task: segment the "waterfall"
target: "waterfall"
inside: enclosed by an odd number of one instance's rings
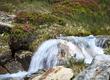
[[[110,43],[109,44],[110,40],[110,36],[97,36],[96,39],[97,37],[96,41],[96,45],[99,47],[105,48],[109,47]]]
[[[48,40],[42,43],[34,54],[31,60],[31,61],[28,71],[20,71],[17,73],[10,74],[6,74],[0,75],[0,79],[7,78],[19,78],[19,80],[20,80],[26,76],[27,75],[31,75],[31,74],[36,72],[40,69],[49,68],[51,68],[60,64],[60,60],[66,59],[64,58],[67,57],[72,57],[76,59],[77,60],[84,60],[84,63],[89,64],[91,64],[92,61],[94,56],[98,54],[103,54],[103,49],[99,47],[96,46],[95,42],[96,38],[93,36],[81,37],[77,37],[72,36],[68,37],[61,37],[58,39],[54,39]],[[65,54],[61,54],[62,50],[66,53]]]
[[[37,52],[35,52],[34,57],[33,55],[32,60],[28,71],[29,73],[33,73],[37,71],[39,70],[37,69],[49,68],[55,66],[57,63],[57,56],[56,56],[58,53],[58,46],[57,46],[59,42],[59,40],[53,39],[54,40],[49,40],[44,42],[39,48]]]

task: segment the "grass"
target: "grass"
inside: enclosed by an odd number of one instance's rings
[[[4,11],[10,13],[16,13],[20,11],[34,12],[42,12],[49,13],[50,12],[49,9],[50,11],[50,6],[44,1],[40,1],[36,0],[38,1],[32,0],[34,1],[28,0],[4,0],[6,1],[2,0],[1,0],[0,5],[0,11]]]
[[[110,9],[110,1],[108,0],[88,0],[90,1],[84,0],[76,0],[78,1],[72,0],[5,0],[1,0],[0,5],[0,10],[10,13],[13,13],[17,15],[16,19],[15,20],[15,24],[20,24],[24,25],[27,22],[31,25],[35,27],[38,34],[40,40],[45,40],[51,38],[56,38],[54,37],[61,35],[59,34],[68,35],[72,35],[83,36],[92,34],[95,35],[110,35],[110,13],[109,7]],[[57,24],[59,26],[56,26]],[[54,25],[55,23],[56,25]]]
[[[88,66],[85,64],[84,65],[84,61],[78,61],[78,62],[72,58],[71,59],[70,58],[68,62],[67,60],[67,64],[66,62],[65,66],[72,69],[74,74],[73,77],[74,78],[76,76]]]
[[[69,36],[73,35],[78,36],[86,36],[91,34],[96,35],[110,35],[110,14],[109,16],[110,10],[109,12],[110,5],[109,7],[110,1],[108,0],[98,0],[100,1],[94,0],[88,0],[90,1],[82,0],[83,1],[77,0],[78,1],[72,0],[9,0],[1,0],[0,10],[10,13],[13,13],[17,15],[17,16],[14,23],[23,25],[27,23],[32,26],[36,29],[35,32],[37,33],[37,37],[38,37],[35,43],[33,44],[37,44],[38,42],[38,45],[42,42],[46,40],[51,38],[55,38],[61,34],[66,35],[64,36]],[[19,35],[21,35],[20,33]]]

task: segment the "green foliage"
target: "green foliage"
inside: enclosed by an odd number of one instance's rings
[[[66,62],[65,66],[71,68],[73,70],[74,76],[76,76],[82,71],[86,68],[86,64],[85,66],[83,59],[82,61],[76,61],[75,59],[71,58],[70,58],[68,62],[67,60],[67,64]]]
[[[13,28],[10,34],[10,47],[13,53],[18,50],[21,49],[21,50],[25,50],[29,49],[29,46],[34,39],[35,37],[35,33],[34,28],[29,25],[20,25],[18,24],[14,27]],[[14,44],[14,45],[13,46],[13,44]]]
[[[29,24],[37,25],[41,25],[46,24],[50,25],[54,23],[61,24],[59,25],[63,25],[66,23],[63,21],[64,20],[60,18],[50,14],[44,13],[45,14],[40,13],[26,12],[21,12],[19,13],[18,13],[16,18],[15,19],[17,23],[22,23],[23,24],[27,22],[31,23]]]
[[[55,38],[61,34],[67,36],[71,35],[82,36],[93,34],[94,35],[109,35],[110,33],[110,9],[109,11],[110,5],[110,0],[6,0],[2,0],[0,4],[1,8],[0,9],[2,9],[5,11],[14,11],[14,9],[17,16],[14,23],[20,24],[24,25],[28,23],[30,25],[34,26],[36,29],[37,36],[37,40],[33,42],[33,46],[32,44],[31,47],[37,45],[38,45],[44,41],[51,38]],[[31,35],[31,31],[29,31],[30,33],[27,32],[22,29],[15,29],[15,32],[12,31],[11,35],[15,37],[16,37],[16,39],[20,41],[21,40],[30,35]],[[7,10],[3,9],[2,6],[6,6],[6,8]],[[10,4],[15,7],[9,7]],[[34,35],[33,32],[32,35]],[[3,3],[5,4],[2,4]],[[9,8],[11,9],[8,9]]]
[[[80,0],[76,2],[74,1],[63,1],[60,3],[58,3],[54,4],[52,10],[53,8],[53,14],[57,15],[58,17],[59,15],[63,17],[65,16],[66,18],[67,19],[73,23],[74,22],[87,24],[91,26],[99,26],[97,25],[102,26],[106,25],[104,24],[109,24],[110,19],[109,15],[105,14],[107,13],[107,10],[103,10],[102,8],[104,8],[96,1],[90,1],[92,0],[88,1],[85,0],[81,1]]]
[[[11,3],[7,3],[7,4],[4,2],[0,2],[0,11],[11,12],[13,12],[15,8],[15,6]]]
[[[32,34],[33,30],[31,26],[30,28],[29,24],[28,26],[26,25],[18,25],[20,24],[17,25],[14,27],[13,28],[11,31],[11,35],[13,36],[17,39],[19,39],[27,37]]]
[[[3,44],[1,45],[4,46],[4,44],[8,44],[9,38],[9,34],[7,33],[2,33],[4,34],[0,35],[0,42],[5,43]]]
[[[107,49],[104,49],[105,54],[106,54],[110,55],[110,48],[105,48]]]

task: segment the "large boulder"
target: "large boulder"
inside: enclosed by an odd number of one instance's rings
[[[72,69],[66,68],[61,66],[57,66],[59,67],[56,67],[49,69],[45,72],[42,74],[31,79],[29,80],[70,80],[72,78],[73,74]]]
[[[20,62],[25,70],[28,70],[30,64],[32,53],[33,52],[27,51],[20,51],[15,53],[15,58],[18,59],[16,60]]]
[[[97,55],[94,59],[93,63],[87,68],[82,72],[76,76],[73,80],[110,80],[110,55]]]
[[[19,71],[23,71],[24,70],[20,62],[19,62],[15,60],[11,60],[4,65],[4,66],[8,71],[10,73],[15,73]]]

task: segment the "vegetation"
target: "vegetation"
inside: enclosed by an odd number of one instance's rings
[[[10,33],[10,44],[9,42],[10,46],[10,47],[12,51],[12,53],[14,53],[19,50],[28,50],[29,48],[29,46],[31,43],[35,38],[35,34],[36,34],[34,30],[34,28],[27,24],[21,25],[19,24],[18,26],[18,24],[14,27],[13,27]],[[13,44],[14,44],[14,45],[13,46]]]
[[[34,28],[34,32],[36,33],[37,37],[37,41],[32,44],[40,44],[41,42],[50,38],[55,38],[61,34],[66,35],[72,35],[83,36],[92,34],[95,35],[101,35],[101,34],[105,35],[109,35],[110,33],[110,22],[109,24],[110,18],[110,1],[108,0],[4,0],[0,0],[0,11],[3,11],[12,14],[16,14],[17,16],[14,23],[17,27],[17,28],[12,29],[11,36],[11,38],[15,37],[18,41],[22,41],[22,39],[29,35],[34,34],[32,30],[31,32],[31,28]],[[33,27],[26,27],[27,25]],[[22,25],[22,29],[21,27]]]
[[[109,24],[110,18],[110,1],[108,0],[4,0],[0,0],[0,11],[3,11],[12,14],[16,14],[17,16],[15,19],[15,20],[14,24],[20,28],[23,27],[26,27],[23,25],[27,24],[33,27],[35,32],[37,36],[37,40],[32,43],[33,45],[30,46],[32,49],[34,45],[38,45],[44,41],[50,38],[55,38],[61,34],[70,36],[68,35],[84,36],[92,34],[95,35],[110,35],[110,22]],[[18,41],[22,41],[22,39],[27,36],[31,34],[34,34],[33,31],[26,31],[21,29],[17,29],[18,30],[17,32],[14,28],[13,31],[11,33],[11,38],[14,36]],[[15,32],[13,32],[14,30],[15,30]],[[24,29],[26,28],[22,28]],[[21,38],[22,36],[23,38]]]
[[[84,60],[78,61],[74,60],[76,59],[71,58],[69,60],[68,58],[67,64],[66,62],[65,66],[71,68],[73,70],[74,74],[73,78],[79,74],[77,73],[79,73],[85,69],[86,67],[87,69],[87,65],[85,63],[84,65]]]
[[[69,36],[73,35],[78,36],[84,36],[92,34],[95,35],[110,35],[110,0],[0,0],[0,11],[2,11],[6,12],[10,14],[14,14],[16,15],[15,22],[12,24],[16,24],[15,25],[14,29],[13,27],[10,33],[9,32],[7,32],[10,38],[10,44],[12,52],[15,53],[17,50],[22,49],[30,50],[34,51],[35,50],[35,46],[40,44],[44,41],[51,38],[55,38],[61,34],[65,36]],[[70,60],[70,62],[67,66],[72,68],[75,73],[75,75],[85,68],[86,66],[82,63],[84,62],[79,63]],[[107,53],[110,52],[110,48],[109,48],[105,50]],[[36,37],[37,35],[37,39]]]

